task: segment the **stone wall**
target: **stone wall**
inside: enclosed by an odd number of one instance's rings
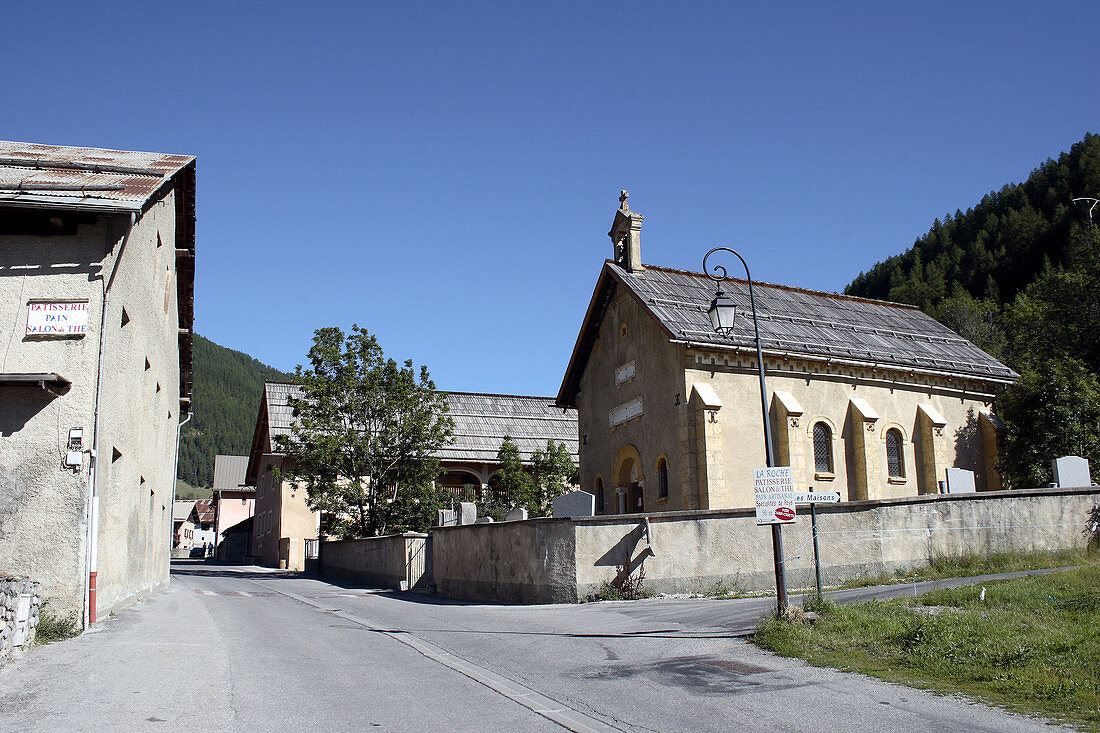
[[[332,577],[398,590],[425,589],[431,578],[430,544],[428,534],[408,533],[372,538],[324,542],[322,561],[325,575]]]
[[[430,539],[431,564],[420,587],[432,582],[438,595],[471,601],[505,603],[566,603],[580,601],[616,576],[619,567],[645,571],[645,589],[655,592],[704,592],[720,586],[738,591],[775,590],[770,528],[757,525],[753,510],[739,509],[520,521],[433,528]],[[1090,508],[1100,501],[1100,486],[925,496],[818,506],[818,522],[823,580],[830,585],[856,578],[922,567],[937,558],[1085,548],[1084,528]],[[409,556],[401,536],[325,544],[326,572],[397,589]],[[809,509],[800,507],[797,523],[782,527],[789,588],[809,587],[815,582]]]
[[[39,583],[28,578],[0,575],[0,664],[4,663],[16,649],[24,648],[33,642],[39,616],[40,601],[38,593]]]

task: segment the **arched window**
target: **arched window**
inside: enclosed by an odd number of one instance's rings
[[[666,459],[662,456],[658,461],[657,469],[658,479],[658,487],[659,491],[658,498],[663,498],[667,499],[668,495],[668,472]]]
[[[813,443],[815,466],[815,471],[823,473],[833,473],[832,432],[828,424],[820,420],[813,427]]]
[[[594,491],[595,493],[595,510],[597,514],[602,514],[604,511],[604,489],[603,482],[601,477],[597,477],[595,483]]]
[[[901,478],[905,478],[905,470],[902,449],[902,437],[900,431],[895,428],[890,428],[886,434],[886,452],[888,476],[892,478],[896,477]]]

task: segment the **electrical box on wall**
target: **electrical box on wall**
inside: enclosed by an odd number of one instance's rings
[[[82,463],[83,453],[78,450],[74,451],[67,451],[64,464],[66,468],[77,469],[82,468]]]
[[[83,446],[83,427],[74,427],[69,429],[68,436],[68,449],[77,451],[81,450]]]

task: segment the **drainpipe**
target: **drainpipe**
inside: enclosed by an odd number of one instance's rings
[[[90,459],[89,480],[89,497],[86,505],[88,513],[86,524],[88,528],[87,545],[87,567],[88,571],[87,592],[88,609],[85,620],[85,629],[96,623],[96,602],[97,586],[99,502],[98,485],[98,465],[100,452],[102,384],[102,376],[104,368],[105,334],[111,287],[117,274],[120,261],[137,219],[137,213],[131,213],[129,225],[123,238],[113,264],[111,275],[104,289],[99,334],[99,345],[93,425],[93,439]]]
[[[178,459],[181,431],[183,426],[189,422],[193,416],[193,411],[190,411],[184,421],[178,423],[177,428],[173,469],[171,476],[171,485],[172,507],[169,525],[169,541],[168,550],[170,559],[174,538],[174,506],[176,498],[177,475],[178,469]]]

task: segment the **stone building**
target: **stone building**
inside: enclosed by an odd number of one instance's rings
[[[465,493],[491,488],[493,475],[500,467],[495,458],[505,435],[510,435],[518,448],[523,462],[528,464],[534,451],[546,447],[548,440],[564,443],[575,460],[577,453],[577,422],[575,409],[555,407],[553,398],[492,394],[448,392],[448,412],[455,424],[454,441],[437,452],[443,472],[440,481],[459,499],[473,499]],[[256,487],[255,515],[253,521],[253,554],[265,565],[302,569],[305,565],[306,540],[316,539],[320,516],[307,507],[305,491],[291,482],[276,482],[270,471],[272,467],[282,468],[285,457],[276,451],[274,437],[291,433],[292,416],[287,397],[300,397],[299,388],[290,383],[266,382],[246,471],[245,483]]]
[[[755,342],[746,280],[730,278],[721,284],[738,308],[733,334],[724,337],[713,331],[707,313],[716,285],[704,274],[641,264],[640,232],[643,216],[630,210],[624,192],[610,232],[615,254],[602,268],[556,401],[559,406],[579,409],[581,487],[594,493],[599,514],[753,507],[753,469],[766,465]],[[778,285],[753,282],[767,378],[767,400],[777,464],[792,466],[797,489],[839,492],[844,501],[937,493],[949,467],[972,470],[978,490],[1002,488],[995,464],[1000,423],[991,411],[996,395],[1017,376],[1010,369],[914,307]],[[740,262],[720,262],[732,270]]]
[[[117,608],[168,584],[175,466],[180,419],[189,413],[191,394],[191,335],[193,308],[195,158],[187,156],[0,142],[0,415],[0,568],[37,579],[53,611],[94,622],[95,615]]]

